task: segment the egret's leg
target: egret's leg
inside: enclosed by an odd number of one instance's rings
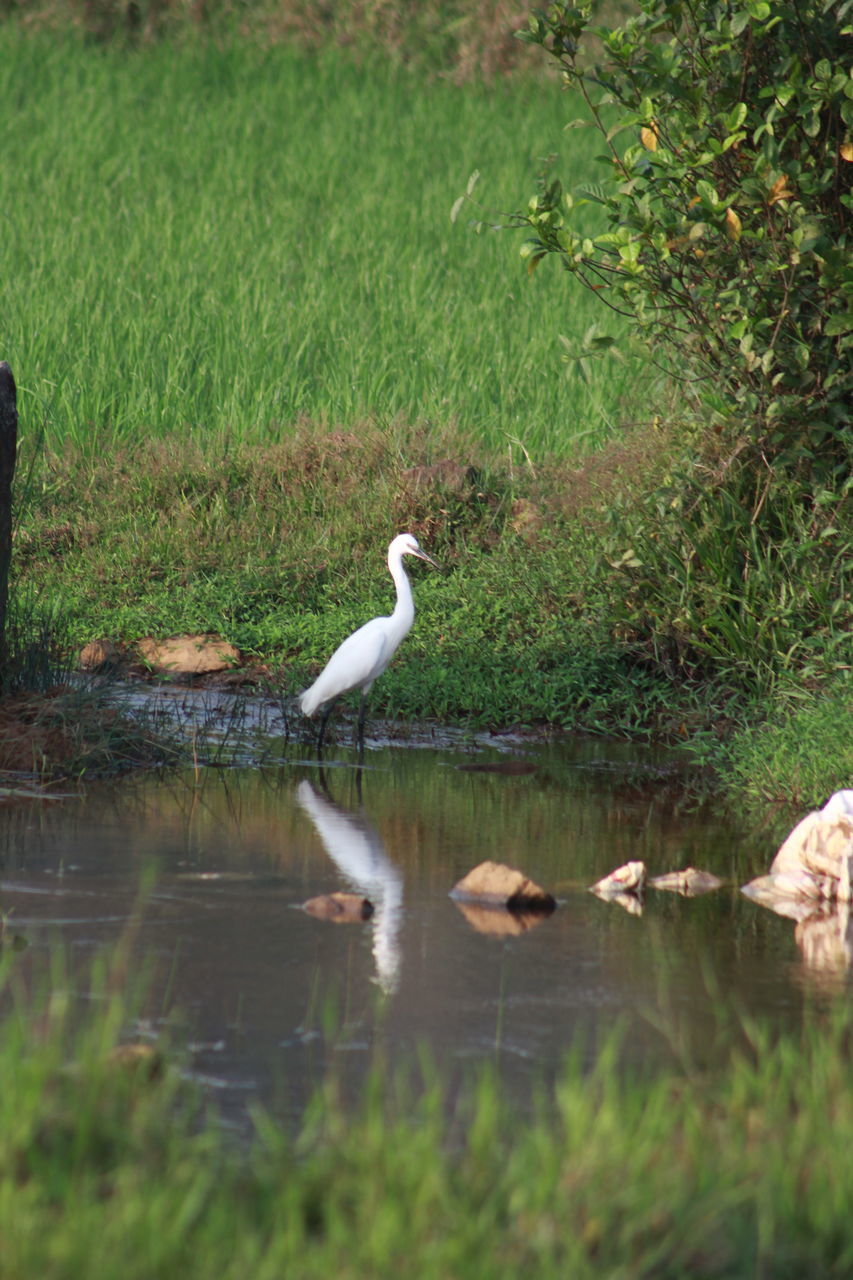
[[[358,721],[357,743],[363,753],[364,739],[364,734],[367,700],[367,696],[365,692],[361,693]]]
[[[324,741],[326,726],[334,704],[334,699],[327,706],[322,714],[317,743],[317,747],[318,753],[322,753]]]

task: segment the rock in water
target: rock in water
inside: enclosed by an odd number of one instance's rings
[[[303,905],[304,910],[316,918],[336,922],[362,922],[370,918],[373,913],[373,905],[368,899],[356,894],[341,892],[336,892],[308,899]]]
[[[497,862],[487,860],[475,867],[453,887],[450,896],[455,899],[479,902],[485,905],[513,910],[551,912],[557,906],[554,898],[520,871]]]
[[[638,894],[642,891],[646,877],[646,867],[642,861],[631,861],[618,868],[608,875],[590,887],[592,892],[605,897],[628,892]]]
[[[653,878],[648,881],[650,887],[660,890],[672,891],[688,897],[696,896],[719,888],[724,883],[721,879],[711,873],[699,870],[691,867],[664,874]]]

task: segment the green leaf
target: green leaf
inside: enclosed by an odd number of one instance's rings
[[[715,188],[706,180],[700,179],[696,184],[696,192],[704,204],[710,205],[714,209],[718,208],[721,202],[718,194]]]
[[[824,333],[828,336],[841,336],[853,331],[853,309],[845,313],[832,315],[825,324],[823,328]]]
[[[745,119],[747,114],[747,105],[743,102],[738,102],[725,118],[725,129],[727,134],[732,134],[739,130]]]

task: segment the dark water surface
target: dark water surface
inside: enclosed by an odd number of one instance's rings
[[[448,748],[388,746],[368,751],[361,772],[346,748],[333,749],[323,771],[302,746],[279,768],[208,770],[164,780],[148,776],[88,790],[84,797],[0,809],[0,903],[10,930],[29,943],[16,962],[24,974],[35,972],[55,941],[65,943],[71,989],[84,1000],[86,962],[129,929],[147,870],[157,867],[133,947],[139,965],[152,971],[143,1017],[132,1031],[155,1038],[164,1018],[179,1007],[192,1045],[191,1061],[235,1118],[257,1096],[279,1113],[295,1115],[330,1064],[356,1085],[375,1058],[410,1061],[422,1046],[451,1077],[466,1065],[488,1058],[522,1101],[578,1041],[588,1055],[620,1021],[623,1057],[665,1062],[679,1041],[701,1057],[715,1054],[720,1030],[746,1012],[779,1022],[797,1021],[809,994],[844,990],[845,976],[819,972],[798,946],[793,923],[743,898],[737,887],[768,868],[776,842],[721,811],[695,811],[655,754],[618,745],[480,742]],[[505,914],[467,912],[447,896],[456,881],[484,858],[516,865],[559,899],[554,915],[528,923]],[[643,859],[651,876],[692,865],[722,876],[725,887],[697,899],[648,890],[636,914],[589,894],[587,886],[623,862]],[[366,923],[333,923],[308,916],[300,904],[316,894],[353,889],[371,899],[375,913]],[[523,761],[531,772],[498,773],[459,767]]]

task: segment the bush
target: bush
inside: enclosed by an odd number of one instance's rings
[[[740,460],[731,464],[723,478],[710,459],[697,453],[676,463],[666,484],[610,510],[609,556],[618,580],[612,604],[625,636],[642,658],[650,658],[672,678],[680,675],[724,681],[728,687],[767,693],[792,680],[812,687],[850,668],[852,656],[849,585],[853,556],[853,532],[850,527],[850,482],[835,491],[816,486],[805,504],[794,483],[771,483]]]
[[[591,26],[590,6],[557,5],[534,15],[523,38],[548,50],[588,107],[588,119],[571,123],[598,129],[604,143],[602,185],[565,195],[558,179],[544,178],[527,209],[510,220],[534,233],[521,248],[531,270],[549,254],[612,308],[630,317],[647,348],[693,395],[692,409],[682,415],[682,446],[671,451],[669,476],[650,494],[639,484],[612,516],[609,555],[619,582],[613,597],[625,635],[642,655],[667,670],[770,691],[782,675],[813,683],[851,664],[848,575],[853,545],[849,508],[851,434],[853,281],[847,239],[853,148],[853,79],[847,67],[850,27],[843,24],[847,5],[836,0],[749,0],[688,6],[673,0],[641,0],[639,13],[613,29]],[[592,332],[579,356],[585,361],[614,343]],[[604,230],[590,226],[594,209],[604,214]]]
[[[704,402],[729,426],[733,453],[749,448],[754,459],[830,483],[849,470],[853,288],[846,232],[853,167],[853,79],[848,67],[850,30],[844,0],[755,0],[687,6],[679,0],[642,0],[639,13],[617,28],[591,27],[590,7],[559,4],[535,14],[522,38],[546,48],[588,105],[590,124],[601,132],[606,151],[603,186],[565,195],[558,180],[542,182],[540,191],[514,220],[534,233],[521,249],[531,268],[550,253],[611,307],[633,318],[651,348],[694,384]],[[596,235],[584,228],[591,202],[603,209],[608,227]],[[580,59],[592,35],[599,43],[596,63]]]

